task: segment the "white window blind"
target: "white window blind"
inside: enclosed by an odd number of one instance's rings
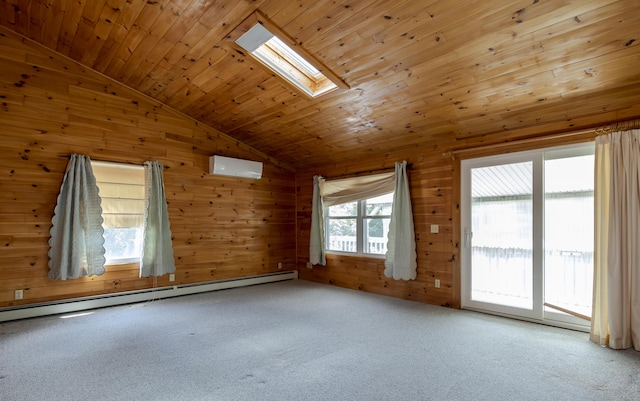
[[[394,172],[380,174],[348,178],[326,181],[321,185],[321,190],[324,206],[327,207],[374,197],[386,194],[394,191],[395,187],[395,183]]]
[[[92,161],[92,166],[102,203],[104,228],[124,228],[141,227],[143,223],[145,199],[144,174],[143,166],[116,163],[98,162]]]

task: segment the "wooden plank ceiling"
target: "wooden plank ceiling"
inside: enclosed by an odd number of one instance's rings
[[[621,118],[635,118],[640,100],[640,3],[636,0],[348,0],[0,0],[0,23],[9,28],[250,145],[298,170],[314,166],[368,157],[408,147],[456,146],[468,138],[540,125],[542,130],[570,128],[584,122],[601,124],[598,114],[615,112]],[[323,65],[343,79],[350,87],[312,99],[289,86],[233,44],[234,30],[257,9]]]

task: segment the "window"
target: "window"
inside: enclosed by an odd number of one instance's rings
[[[380,196],[339,204],[325,208],[325,244],[328,251],[362,254],[384,255],[387,251],[387,242],[393,199],[393,192]]]
[[[269,68],[311,97],[315,97],[337,88],[337,84],[320,71],[278,37],[267,29],[262,23],[257,23],[235,42]]]
[[[145,198],[144,173],[144,166],[139,166],[119,163],[101,162],[91,161],[92,166],[101,199],[104,234],[107,264],[121,264],[138,262],[141,255],[143,232],[143,225]]]

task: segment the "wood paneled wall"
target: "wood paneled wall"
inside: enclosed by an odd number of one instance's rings
[[[452,217],[457,207],[454,197],[454,161],[440,151],[430,151],[426,149],[408,149],[402,152],[372,158],[365,161],[354,161],[353,165],[329,165],[320,167],[316,170],[297,174],[297,187],[298,261],[300,278],[349,288],[444,306],[459,307],[459,294],[457,274],[457,234]],[[418,259],[418,273],[415,281],[398,281],[384,276],[384,259],[327,254],[327,266],[314,265],[311,269],[306,268],[309,254],[309,233],[313,175],[320,174],[326,177],[336,177],[365,171],[389,168],[393,171],[394,162],[405,160],[413,165],[408,171],[416,236]],[[439,224],[439,234],[430,233],[430,224]],[[436,278],[441,280],[440,288],[434,287]]]
[[[93,159],[141,164],[147,160],[156,160],[165,165],[165,183],[177,270],[175,284],[201,282],[247,276],[278,271],[277,264],[282,261],[284,270],[295,270],[295,177],[291,170],[265,155],[105,77],[2,28],[0,36],[0,307],[149,288],[153,286],[153,279],[138,278],[138,265],[109,266],[105,275],[64,281],[48,280],[48,241],[54,207],[70,153],[87,154]],[[208,176],[208,157],[213,154],[264,161],[264,172],[261,180]],[[15,289],[24,289],[24,301],[14,301]],[[157,279],[157,286],[169,285],[167,276]]]
[[[464,158],[477,157],[592,141],[595,137],[596,122],[623,120],[640,112],[640,105],[621,112],[608,112],[568,122],[560,122],[496,134],[473,137],[462,140],[449,139],[434,143],[427,143],[422,147],[410,147],[393,153],[375,154],[365,160],[355,160],[350,164],[318,166],[297,174],[297,258],[300,278],[385,295],[456,308],[460,308],[460,208],[460,161]],[[306,268],[309,257],[309,238],[313,176],[317,174],[327,177],[349,176],[362,172],[393,167],[395,161],[406,160],[413,165],[408,171],[417,245],[418,264],[416,281],[397,281],[384,276],[384,259],[338,255],[327,255],[327,265]],[[430,233],[430,224],[439,224],[439,234]],[[435,288],[435,279],[440,279],[440,288]]]

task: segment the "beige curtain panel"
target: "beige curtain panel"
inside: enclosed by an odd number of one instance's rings
[[[596,140],[595,171],[595,244],[594,267],[594,292],[591,331],[591,340],[604,346],[616,349],[634,348],[640,352],[640,130],[636,129],[599,136]]]

